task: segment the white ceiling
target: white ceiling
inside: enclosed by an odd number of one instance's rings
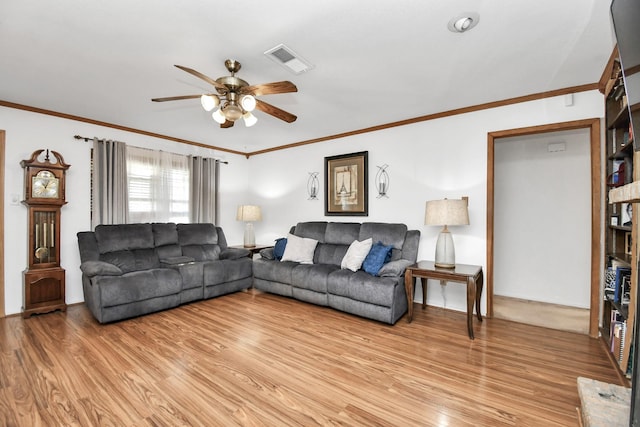
[[[487,102],[598,82],[615,42],[609,16],[610,0],[446,0],[369,0],[353,1],[247,0],[234,2],[155,0],[1,0],[0,5],[0,100],[87,118],[233,150],[250,152]],[[243,63],[238,76],[252,84],[289,80],[298,86],[298,93],[262,96],[262,100],[299,116],[296,122],[289,124],[257,111],[258,123],[250,129],[240,122],[230,129],[220,129],[196,99],[154,104],[150,98],[211,92],[211,85],[172,66],[177,64],[193,68],[214,79],[228,74],[223,62],[230,57]],[[294,75],[262,54],[282,42],[316,66],[306,74]],[[481,22],[468,33],[458,34],[448,31],[447,22],[462,12],[478,12]]]

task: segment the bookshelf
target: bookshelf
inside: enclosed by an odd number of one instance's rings
[[[605,290],[603,294],[602,326],[601,334],[623,374],[629,379],[632,373],[630,360],[632,355],[637,287],[630,285],[637,283],[637,267],[638,253],[637,248],[638,222],[635,218],[640,214],[640,179],[639,172],[640,158],[634,149],[633,135],[621,67],[615,50],[605,72],[608,76],[604,89],[605,103],[606,143],[606,161],[605,184],[608,188],[605,221]]]

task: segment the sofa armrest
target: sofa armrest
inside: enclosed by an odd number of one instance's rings
[[[274,260],[275,258],[274,251],[274,247],[268,247],[270,248],[261,249],[259,253],[262,259],[270,260]]]
[[[160,262],[163,267],[170,267],[182,265],[191,263],[195,262],[195,259],[191,257],[185,256],[176,256],[174,257],[170,257],[161,259]]]
[[[120,268],[115,265],[106,262],[100,261],[86,261],[80,264],[81,271],[87,276],[91,277],[100,275],[105,276],[119,276],[123,274],[123,272]]]
[[[413,264],[410,260],[401,259],[393,261],[387,263],[382,266],[378,273],[378,276],[383,277],[389,277],[402,276],[404,273],[407,267]]]
[[[229,247],[221,251],[219,258],[222,260],[230,260],[239,259],[251,256],[251,251],[247,249],[239,248],[229,248]]]

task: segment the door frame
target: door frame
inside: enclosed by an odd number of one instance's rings
[[[579,129],[588,129],[590,133],[591,192],[591,262],[589,334],[592,338],[597,338],[599,334],[599,328],[601,252],[601,240],[602,230],[601,217],[602,201],[601,158],[602,152],[600,122],[599,118],[588,119],[498,131],[488,133],[487,174],[487,251],[486,255],[487,263],[486,285],[487,293],[487,317],[493,317],[493,305],[494,241],[495,157],[495,139]]]
[[[5,262],[4,243],[5,242],[4,235],[4,223],[5,177],[5,136],[6,132],[4,130],[0,130],[0,318],[4,318],[6,316],[5,309],[5,273],[4,266]]]

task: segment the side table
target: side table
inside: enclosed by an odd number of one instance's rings
[[[408,315],[407,319],[409,323],[413,320],[413,299],[415,282],[418,277],[423,278],[422,283],[423,297],[422,308],[425,309],[426,305],[426,296],[427,292],[426,279],[434,279],[443,282],[451,281],[454,282],[466,283],[467,287],[467,320],[468,334],[470,339],[474,339],[473,322],[473,308],[475,303],[477,318],[481,323],[482,319],[480,307],[480,302],[483,285],[483,272],[481,266],[460,264],[456,264],[454,268],[443,268],[435,267],[434,261],[420,261],[406,268],[405,275],[405,288],[407,296],[408,308]]]
[[[233,245],[228,247],[234,248],[245,249],[249,250],[251,254],[250,257],[258,253],[263,249],[270,248],[274,247],[274,245],[257,245],[250,247],[246,247],[243,245]]]

